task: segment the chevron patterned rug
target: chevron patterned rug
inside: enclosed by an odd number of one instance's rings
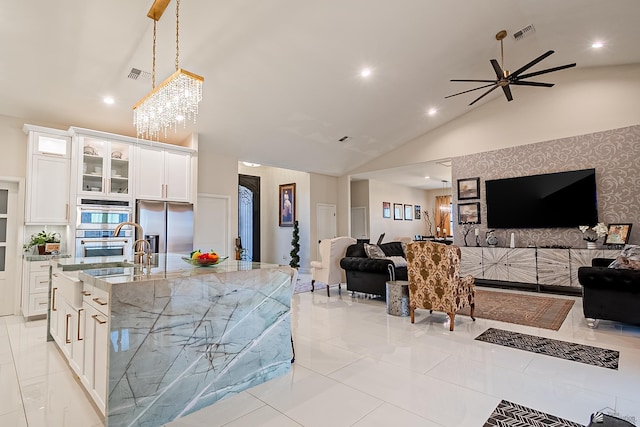
[[[521,427],[525,426],[542,427],[584,427],[583,425],[542,412],[514,403],[504,400],[503,399],[485,423],[484,427],[500,426],[501,427]]]
[[[474,339],[476,340],[486,342],[536,353],[595,366],[618,370],[619,352],[612,350],[589,346],[570,342],[562,341],[493,328],[489,328],[484,332]]]

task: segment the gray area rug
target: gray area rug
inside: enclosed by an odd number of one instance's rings
[[[583,425],[542,412],[508,401],[502,400],[484,424],[484,427],[498,426],[511,427],[522,427],[526,426],[543,427],[584,427]]]
[[[532,352],[595,366],[618,370],[619,352],[617,351],[568,342],[493,328],[490,328],[474,339],[481,341]]]

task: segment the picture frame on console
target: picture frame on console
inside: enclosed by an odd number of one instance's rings
[[[394,203],[394,220],[402,220],[403,218],[403,205],[399,203]]]
[[[409,220],[409,221],[413,219],[413,206],[408,204],[405,204],[404,207],[404,220]]]
[[[383,210],[383,218],[391,218],[391,203],[389,202],[382,202]]]
[[[459,179],[457,180],[458,192],[458,200],[477,199],[481,196],[479,192],[480,186],[479,181],[481,180],[477,177],[473,178]]]
[[[609,224],[607,234],[605,238],[604,245],[624,245],[628,243],[629,238],[632,225],[631,223],[618,223],[616,224]]]
[[[471,223],[480,224],[480,205],[479,201],[474,203],[466,203],[458,204],[458,224]]]
[[[279,185],[279,227],[293,227],[295,220],[295,183],[288,184],[283,184]]]

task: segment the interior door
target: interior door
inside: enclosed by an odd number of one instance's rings
[[[14,309],[16,285],[16,249],[19,245],[17,233],[17,214],[18,184],[13,182],[0,181],[0,296],[0,315],[10,315],[14,314]]]
[[[251,261],[260,262],[260,177],[256,176],[243,175],[239,175],[238,200],[238,231],[244,251],[240,259]]]

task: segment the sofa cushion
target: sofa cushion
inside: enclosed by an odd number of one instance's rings
[[[405,258],[400,256],[390,256],[386,258],[392,261],[394,265],[395,268],[402,267],[407,267],[407,262]]]
[[[640,270],[640,245],[625,245],[625,246],[621,253],[609,266],[609,268],[621,269]]]
[[[368,258],[384,258],[387,256],[384,252],[379,246],[365,243],[364,248]]]
[[[395,241],[393,242],[389,242],[381,244],[380,247],[384,252],[385,256],[396,256],[405,257],[405,254],[403,250],[402,243]]]

